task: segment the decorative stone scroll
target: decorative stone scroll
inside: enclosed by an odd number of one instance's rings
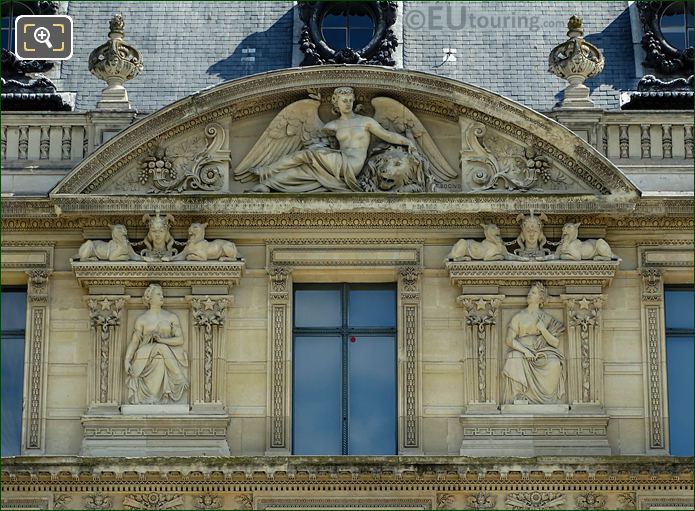
[[[226,371],[224,353],[224,339],[223,334],[226,317],[226,309],[233,301],[233,296],[229,295],[221,296],[211,296],[207,295],[202,297],[188,296],[187,300],[191,302],[192,322],[195,333],[195,341],[192,346],[191,377],[192,381],[191,392],[191,400],[194,412],[205,413],[224,413],[224,404],[223,400],[226,378]]]
[[[130,297],[126,295],[90,295],[85,299],[89,308],[89,315],[93,338],[94,360],[94,368],[95,374],[90,407],[90,413],[100,413],[96,410],[117,412],[120,401],[120,383],[122,376],[122,368],[121,359],[118,354],[123,352],[123,343],[120,334],[120,329],[123,309],[126,302]]]
[[[401,397],[402,404],[398,407],[401,425],[401,435],[399,435],[399,452],[421,452],[419,413],[420,378],[419,355],[421,339],[420,284],[421,268],[413,266],[404,266],[399,269],[399,278],[398,282],[400,326],[398,334],[401,338],[399,345],[403,352],[399,369],[401,376],[398,380],[402,382]]]
[[[269,280],[269,319],[270,329],[268,353],[268,362],[270,366],[269,375],[268,426],[267,424],[269,453],[276,453],[280,451],[289,453],[290,417],[289,403],[287,397],[290,361],[289,351],[291,344],[291,269],[283,266],[273,266],[268,270]]]
[[[457,299],[457,303],[465,309],[464,347],[466,372],[464,395],[469,406],[474,405],[477,410],[484,404],[488,408],[497,409],[499,392],[498,379],[494,376],[499,373],[497,352],[498,348],[497,330],[498,308],[505,295],[460,295]]]

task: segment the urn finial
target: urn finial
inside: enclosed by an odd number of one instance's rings
[[[111,19],[109,25],[110,29],[108,41],[91,52],[88,65],[90,71],[93,75],[107,83],[107,87],[102,90],[101,100],[97,103],[97,109],[120,110],[131,110],[127,92],[124,86],[125,82],[136,77],[143,68],[143,61],[139,51],[123,39],[125,23],[122,14],[116,14]]]
[[[569,39],[552,49],[549,56],[549,72],[568,81],[569,85],[564,92],[564,98],[560,106],[562,108],[593,108],[594,104],[589,95],[589,88],[584,85],[584,81],[599,74],[603,70],[605,62],[603,55],[597,47],[587,42],[583,38],[584,33],[583,20],[580,16],[575,15],[569,18],[567,35]]]

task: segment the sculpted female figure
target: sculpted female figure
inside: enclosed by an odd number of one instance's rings
[[[509,325],[505,344],[510,348],[503,370],[504,381],[503,396],[503,403],[512,403],[516,400],[526,400],[530,403],[539,404],[551,404],[560,402],[564,396],[565,377],[564,364],[564,357],[560,349],[560,341],[557,336],[564,331],[563,324],[540,309],[548,295],[542,283],[538,282],[532,286],[527,297],[527,307],[513,317]]]
[[[417,152],[420,148],[429,158],[433,175],[440,180],[448,180],[458,175],[445,160],[420,122],[405,106],[390,98],[374,98],[375,118],[356,114],[353,110],[355,97],[352,87],[340,87],[333,90],[332,103],[340,117],[324,125],[318,115],[320,104],[318,97],[296,101],[281,111],[274,119],[251,150],[234,171],[235,179],[242,182],[258,179],[258,183],[249,192],[303,192],[326,191],[340,192],[363,191],[356,178],[365,165],[373,136],[387,143],[407,147],[409,152]],[[408,136],[387,129],[382,125],[399,126]],[[337,140],[337,145],[330,145],[330,139]]]
[[[176,315],[161,308],[164,300],[161,286],[152,283],[143,294],[143,302],[150,308],[136,320],[132,337],[126,351],[125,362],[126,381],[128,389],[128,399],[131,404],[156,404],[179,401],[190,385],[186,374],[188,363],[187,355],[183,347],[184,340],[180,323]]]

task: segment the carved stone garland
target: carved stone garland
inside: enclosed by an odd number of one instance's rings
[[[48,279],[51,272],[44,269],[28,270],[28,316],[29,350],[28,373],[29,402],[25,412],[25,431],[24,446],[27,451],[43,449],[43,432],[45,428],[45,408],[46,404],[43,398],[45,395],[47,359],[48,330],[49,320],[49,283]]]
[[[497,332],[498,306],[505,297],[501,295],[462,295],[457,298],[457,303],[465,309],[465,321],[467,328],[464,329],[464,339],[466,367],[466,372],[472,371],[478,377],[474,388],[470,385],[476,379],[466,378],[469,386],[465,389],[466,403],[491,404],[495,409],[497,405],[498,387],[498,379],[491,376],[498,374],[497,343]]]
[[[270,452],[284,451],[289,453],[289,414],[285,391],[287,387],[288,373],[287,369],[288,364],[291,329],[289,325],[291,314],[291,269],[280,266],[268,270],[270,291],[269,298],[269,321],[271,333],[269,337],[269,361],[270,365],[269,398],[269,424],[267,429],[269,436],[268,446]]]
[[[664,386],[665,362],[663,358],[665,338],[662,327],[664,323],[663,282],[661,270],[657,268],[642,268],[642,289],[641,294],[643,330],[647,333],[646,354],[646,365],[648,426],[648,448],[652,450],[665,450],[667,446],[665,438],[664,407]]]
[[[118,354],[122,352],[122,343],[119,333],[123,309],[126,302],[130,297],[125,295],[103,295],[99,296],[91,295],[86,299],[90,313],[89,317],[93,335],[93,344],[95,351],[95,366],[96,376],[93,380],[94,385],[91,409],[111,408],[116,413],[120,402],[119,387],[118,383],[121,378],[121,360]]]
[[[418,402],[420,379],[418,363],[418,352],[420,348],[420,288],[419,283],[422,269],[412,266],[400,267],[398,285],[400,313],[399,330],[399,336],[403,336],[399,344],[404,350],[405,357],[399,368],[402,373],[402,408],[400,412],[402,423],[402,433],[400,437],[400,451],[412,450],[417,452],[421,451],[419,432],[419,402]]]
[[[193,411],[201,411],[210,407],[215,408],[222,412],[224,407],[222,396],[226,372],[222,350],[224,345],[222,334],[226,317],[226,309],[233,299],[232,295],[218,296],[189,297],[192,307],[192,323],[195,329],[196,341],[193,346],[192,377],[202,380],[197,384],[192,386],[192,395]]]

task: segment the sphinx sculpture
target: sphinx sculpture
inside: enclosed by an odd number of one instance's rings
[[[180,401],[189,386],[189,381],[187,376],[188,360],[187,354],[183,346],[184,342],[183,333],[178,317],[172,313],[161,308],[164,302],[162,288],[156,284],[151,284],[144,292],[143,301],[149,308],[135,322],[133,333],[125,354],[125,370],[129,404],[160,404]]]
[[[554,254],[555,259],[579,261],[582,260],[613,260],[618,258],[613,253],[608,243],[602,239],[591,239],[582,241],[578,239],[578,230],[581,223],[572,223],[568,222],[563,227],[561,240]]]
[[[485,239],[480,242],[474,240],[464,239],[459,240],[452,248],[446,259],[450,261],[459,261],[482,260],[486,261],[505,260],[511,256],[508,251],[501,237],[499,227],[494,224],[491,223],[487,224],[479,224],[483,229]]]
[[[512,317],[507,330],[506,343],[509,349],[503,369],[503,403],[510,404],[520,401],[532,404],[553,404],[562,402],[565,391],[565,359],[560,347],[560,341],[558,337],[564,330],[562,323],[543,311],[542,307],[547,297],[547,293],[542,283],[538,282],[531,287],[527,297],[527,307]]]
[[[357,114],[353,109],[355,96],[351,87],[340,87],[333,90],[332,103],[340,118],[324,124],[319,117],[320,96],[314,94],[308,99],[297,101],[286,107],[273,119],[258,141],[234,171],[235,179],[242,182],[259,181],[249,192],[357,192],[366,191],[358,179],[369,157],[385,148],[372,144],[373,137],[382,143],[403,147],[408,153],[417,155],[423,163],[423,178],[405,179],[395,191],[418,191],[418,186],[406,190],[411,180],[425,182],[431,189],[439,182],[447,181],[457,176],[457,172],[449,165],[422,124],[410,110],[396,100],[384,97],[374,98],[371,103],[375,111],[374,118]],[[394,188],[388,180],[378,181],[380,190],[385,191],[382,186]]]
[[[110,226],[111,230],[111,240],[107,242],[99,240],[87,240],[80,246],[78,257],[81,262],[90,261],[127,261],[132,260],[136,261],[144,259],[134,251],[127,237],[127,230],[125,226],[121,224],[115,224]]]
[[[208,224],[206,223],[192,223],[188,230],[189,238],[185,246],[182,251],[170,259],[164,260],[180,261],[178,260],[199,261],[217,260],[222,261],[233,261],[237,260],[238,256],[236,245],[231,241],[218,239],[211,241],[205,240],[205,230]]]
[[[121,224],[111,225],[111,231],[112,239],[108,242],[97,240],[87,240],[80,246],[78,258],[81,262],[90,261],[144,261],[148,262],[187,261],[235,261],[240,258],[235,244],[228,240],[219,239],[210,241],[205,239],[205,231],[208,223],[192,223],[188,230],[189,237],[183,249],[179,252],[174,246],[177,243],[170,231],[175,219],[170,214],[162,215],[158,210],[154,215],[144,215],[142,220],[148,224],[147,234],[141,242],[130,243],[127,237],[127,228]],[[133,245],[146,247],[138,253],[131,247]]]

